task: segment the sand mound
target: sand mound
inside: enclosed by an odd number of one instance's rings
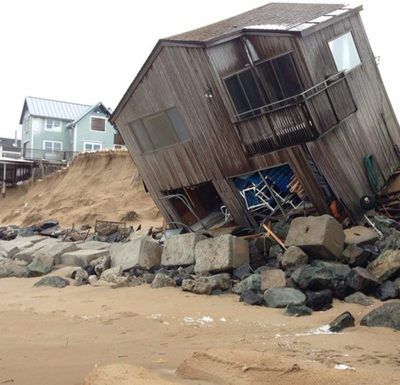
[[[93,224],[96,219],[120,221],[130,211],[137,213],[139,217],[129,223],[159,224],[161,220],[158,211],[150,197],[145,191],[141,182],[137,175],[137,171],[127,151],[110,151],[97,153],[81,154],[76,157],[70,167],[49,176],[40,181],[27,183],[22,186],[8,189],[7,197],[0,200],[0,224],[13,224],[27,226],[49,218],[56,219],[64,226],[84,224]]]
[[[85,379],[83,385],[171,385],[172,383],[163,379],[142,367],[138,367],[125,364],[113,364],[94,369]]]

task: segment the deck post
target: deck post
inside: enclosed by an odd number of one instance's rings
[[[6,163],[3,163],[3,176],[2,193],[2,194],[3,199],[6,195]]]

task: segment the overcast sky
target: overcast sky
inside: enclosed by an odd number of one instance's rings
[[[0,136],[13,136],[16,129],[20,129],[18,122],[23,105],[24,97],[28,95],[87,104],[93,104],[99,101],[114,109],[158,39],[202,26],[265,4],[268,0],[204,0],[198,1],[182,0],[11,0],[0,2],[0,40],[1,44],[0,69]],[[362,15],[375,55],[381,57],[380,69],[396,113],[400,118],[400,90],[399,51],[398,14],[400,2],[392,0],[365,0]]]

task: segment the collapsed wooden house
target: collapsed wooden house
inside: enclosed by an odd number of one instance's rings
[[[148,190],[167,221],[190,224],[220,210],[240,224],[253,225],[258,221],[257,213],[273,214],[277,210],[293,209],[307,201],[320,213],[329,212],[332,200],[339,201],[355,222],[361,217],[360,196],[372,193],[364,162],[365,157],[374,158],[382,185],[399,165],[397,149],[400,137],[399,126],[386,92],[360,16],[361,6],[352,7],[341,4],[305,4],[271,3],[232,18],[158,42],[111,117],[111,121],[119,130],[136,164]]]

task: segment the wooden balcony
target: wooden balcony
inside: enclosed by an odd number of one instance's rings
[[[297,95],[235,116],[234,124],[247,154],[252,155],[267,153],[279,149],[312,141],[335,126],[357,109],[344,73],[339,73]]]

